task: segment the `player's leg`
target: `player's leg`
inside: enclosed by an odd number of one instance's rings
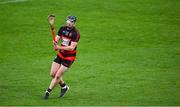
[[[54,79],[52,80],[50,86],[48,87],[52,90],[60,81],[63,74],[68,68],[62,65],[61,66],[58,70],[56,74]]]
[[[62,66],[66,69],[68,69],[71,65],[73,62],[74,61],[66,60],[62,60],[62,62],[61,66]],[[61,76],[59,83],[62,88],[64,88],[62,87],[66,84],[65,83],[62,77]]]
[[[61,65],[55,62],[53,62],[51,68],[50,77],[51,75],[52,79],[54,78],[57,72]],[[65,83],[64,82],[61,78],[59,84],[61,87],[61,84]]]
[[[60,81],[61,78],[63,74],[67,69],[68,68],[61,65],[57,72],[56,73],[55,77],[52,79],[50,85],[45,94],[44,99],[48,99],[48,97],[50,93],[53,89]]]
[[[51,68],[50,77],[51,75],[52,79],[55,77],[56,73],[60,67],[62,65],[55,62],[53,62]]]
[[[61,76],[59,83],[60,87],[63,87],[63,83],[64,85],[65,83],[62,77]]]
[[[68,84],[67,86],[62,78],[61,76],[60,81],[61,91],[59,97],[63,97],[65,94],[69,89]]]
[[[65,83],[62,77],[61,76],[59,84],[61,85]]]
[[[52,62],[50,74],[52,78],[52,81],[54,77],[55,79],[55,76],[61,65],[61,63],[62,59],[58,56],[56,56],[56,59],[55,57],[53,64]],[[48,88],[45,93],[44,98],[44,99],[48,99],[48,97],[51,91],[52,90]]]
[[[60,80],[59,84],[60,82],[61,89],[60,96],[58,97],[63,97],[65,94],[69,89],[69,87],[67,86],[62,78],[61,76]],[[66,69],[67,69],[71,66],[74,61],[75,60],[62,60],[62,62],[61,66],[62,66]]]
[[[62,64],[59,64],[55,62],[53,62],[51,66],[50,77],[51,75],[52,79],[56,77],[55,76],[61,65]],[[44,98],[44,99],[48,99],[49,95],[51,91],[52,90],[48,88],[45,93]]]

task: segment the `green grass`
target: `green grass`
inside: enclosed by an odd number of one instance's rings
[[[166,105],[180,105],[180,81],[179,77],[180,65],[180,0],[62,0],[32,0],[20,2],[8,3],[2,3],[8,0],[0,0],[0,60],[0,106],[13,105],[39,105],[43,106],[50,105],[62,106],[73,105],[109,106],[130,105],[157,105],[161,106]],[[45,90],[48,86],[50,82],[49,72],[52,61],[56,54],[53,50],[51,35],[47,21],[47,15],[53,12],[56,16],[55,26],[57,31],[60,26],[64,24],[66,16],[70,14],[74,14],[78,17],[77,26],[81,33],[81,38],[78,47],[78,52],[77,59],[71,68],[64,76],[66,83],[70,86],[70,90],[65,97],[61,99],[57,98],[59,91],[59,86],[54,89],[49,100],[45,101],[42,98]]]

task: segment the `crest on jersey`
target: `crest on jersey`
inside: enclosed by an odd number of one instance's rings
[[[67,31],[63,31],[63,34],[66,36],[68,36],[69,32]]]

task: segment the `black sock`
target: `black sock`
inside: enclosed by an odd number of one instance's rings
[[[46,91],[46,92],[50,93],[52,91],[49,87]]]
[[[66,84],[64,83],[59,85],[62,87],[66,86]]]

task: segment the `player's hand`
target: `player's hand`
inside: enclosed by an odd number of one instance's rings
[[[57,45],[57,42],[53,40],[53,45]]]
[[[49,15],[48,16],[48,21],[51,27],[51,29],[54,29],[54,23],[55,15],[51,14]]]
[[[59,50],[59,46],[57,45],[55,45],[54,48],[55,51]]]

